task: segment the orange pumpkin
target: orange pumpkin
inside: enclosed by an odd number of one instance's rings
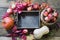
[[[12,28],[14,24],[14,21],[11,17],[7,17],[3,19],[2,24],[5,29],[8,30]]]

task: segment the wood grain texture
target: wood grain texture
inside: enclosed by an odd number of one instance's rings
[[[60,8],[60,0],[47,0],[47,2],[52,6],[50,7],[56,8]]]

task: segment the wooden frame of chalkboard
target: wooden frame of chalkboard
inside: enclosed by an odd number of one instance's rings
[[[31,11],[21,11],[23,12],[19,14],[17,13],[15,14],[15,18],[16,24],[18,29],[25,29],[23,28],[31,29],[35,29],[40,27],[40,11],[38,10],[35,11],[35,10]]]

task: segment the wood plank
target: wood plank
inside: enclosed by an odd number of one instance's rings
[[[56,8],[60,8],[60,0],[47,0],[47,1],[50,5],[51,7]]]
[[[0,37],[0,40],[12,40],[12,38],[10,37]]]

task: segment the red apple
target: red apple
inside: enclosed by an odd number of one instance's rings
[[[51,12],[52,10],[53,9],[49,7],[48,9],[47,7],[47,12]]]
[[[45,21],[47,22],[51,20],[47,17],[45,17]]]
[[[48,16],[48,12],[46,10],[43,15],[46,16]]]
[[[21,4],[25,7],[28,5],[26,4],[28,3],[24,2]]]
[[[30,11],[32,10],[32,7],[28,7],[27,10]]]
[[[37,3],[36,2],[33,6],[34,9],[39,9],[39,4]]]
[[[54,17],[57,17],[59,15],[57,14],[59,13],[55,12],[53,13]]]
[[[13,27],[14,23],[13,19],[11,17],[7,17],[3,19],[2,23],[3,27],[7,30],[11,29]]]
[[[54,18],[54,22],[58,19]]]
[[[51,19],[53,18],[53,16],[50,12],[50,14],[48,14],[48,18]]]
[[[57,20],[55,17],[51,20],[54,22]]]
[[[22,32],[22,33],[27,34],[28,32],[27,28],[26,30],[25,28]]]
[[[8,10],[7,8],[7,13],[11,14],[13,12],[11,8],[9,8]]]

